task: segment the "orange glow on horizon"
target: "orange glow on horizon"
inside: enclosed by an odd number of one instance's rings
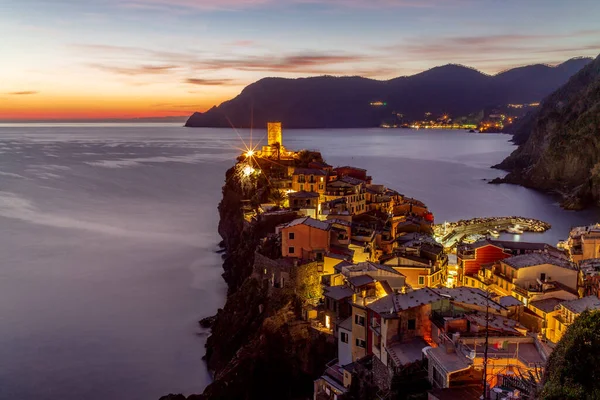
[[[178,97],[169,97],[113,96],[56,96],[40,94],[35,95],[13,96],[0,96],[0,120],[23,120],[106,119],[118,119],[189,116],[194,112],[203,112],[220,103],[226,99],[205,97],[198,99],[192,96]]]

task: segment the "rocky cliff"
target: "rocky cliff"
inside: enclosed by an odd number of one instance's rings
[[[229,287],[229,292],[224,308],[218,310],[207,345],[206,360],[209,368],[214,374],[214,380],[201,395],[191,395],[187,400],[218,399],[303,399],[311,396],[314,379],[322,373],[326,363],[336,356],[332,338],[318,333],[300,318],[300,300],[293,289],[272,290],[252,274],[255,270],[262,270],[260,263],[269,258],[257,255],[258,249],[276,259],[278,247],[268,246],[263,239],[289,216],[273,220],[249,223],[244,220],[242,212],[242,199],[249,199],[253,202],[264,200],[266,184],[260,181],[249,185],[240,176],[238,164],[227,172],[222,201],[219,206],[220,220],[219,229],[226,251],[223,275]],[[160,400],[184,400],[183,396],[171,394]]]
[[[546,98],[536,112],[523,119],[514,133],[517,143],[523,143],[509,157],[496,167],[510,172],[505,178],[495,180],[494,183],[513,183],[541,190],[559,193],[563,196],[563,206],[574,210],[600,203],[600,56],[575,75],[563,86]]]

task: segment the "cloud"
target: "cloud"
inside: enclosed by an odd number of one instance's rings
[[[91,67],[107,72],[116,74],[132,76],[145,75],[156,75],[167,74],[172,72],[180,67],[176,65],[141,65],[129,67],[116,66],[112,65],[98,64],[90,64]]]
[[[18,91],[16,92],[10,92],[6,94],[9,95],[22,96],[25,95],[35,95],[39,93],[38,91]]]
[[[184,83],[185,83],[193,85],[204,86],[215,86],[228,85],[234,82],[234,80],[232,79],[209,79],[193,78],[189,78],[184,81]]]
[[[592,50],[600,51],[600,43],[597,39],[600,35],[600,30],[582,30],[558,34],[503,34],[433,38],[429,37],[412,37],[393,45],[378,48],[381,50],[398,54],[398,61],[411,61],[443,63],[456,62],[471,64],[478,67],[490,68],[494,63],[494,69],[499,70],[515,65],[505,63],[521,60],[517,65],[522,65],[536,62],[547,62],[547,55],[554,54],[554,58],[564,57],[565,53],[574,55],[587,54]],[[578,39],[577,44],[573,44],[573,39]]]
[[[231,69],[243,71],[295,72],[305,73],[309,72],[313,72],[316,68],[321,71],[327,71],[323,67],[348,63],[356,63],[368,61],[369,57],[361,55],[336,55],[328,53],[314,52],[310,53],[300,53],[281,56],[240,56],[233,58],[223,58],[201,59],[194,63],[195,68],[207,70],[218,70]]]

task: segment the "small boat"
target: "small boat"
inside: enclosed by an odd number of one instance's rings
[[[511,226],[513,227],[509,227],[505,230],[509,233],[516,234],[521,234],[524,232],[517,226]]]
[[[494,229],[493,230],[489,230],[490,237],[491,236],[495,238],[498,238],[500,235],[498,231]]]
[[[469,133],[475,133],[477,132],[473,129],[471,129],[470,128]]]

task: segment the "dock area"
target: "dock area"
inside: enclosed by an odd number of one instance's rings
[[[515,216],[508,217],[494,217],[476,218],[454,222],[446,222],[442,224],[433,225],[434,235],[437,241],[444,245],[445,248],[451,248],[462,241],[461,240],[470,235],[485,235],[494,230],[498,232],[504,232],[516,226],[524,232],[529,232],[542,233],[551,228],[550,224],[540,220]]]

